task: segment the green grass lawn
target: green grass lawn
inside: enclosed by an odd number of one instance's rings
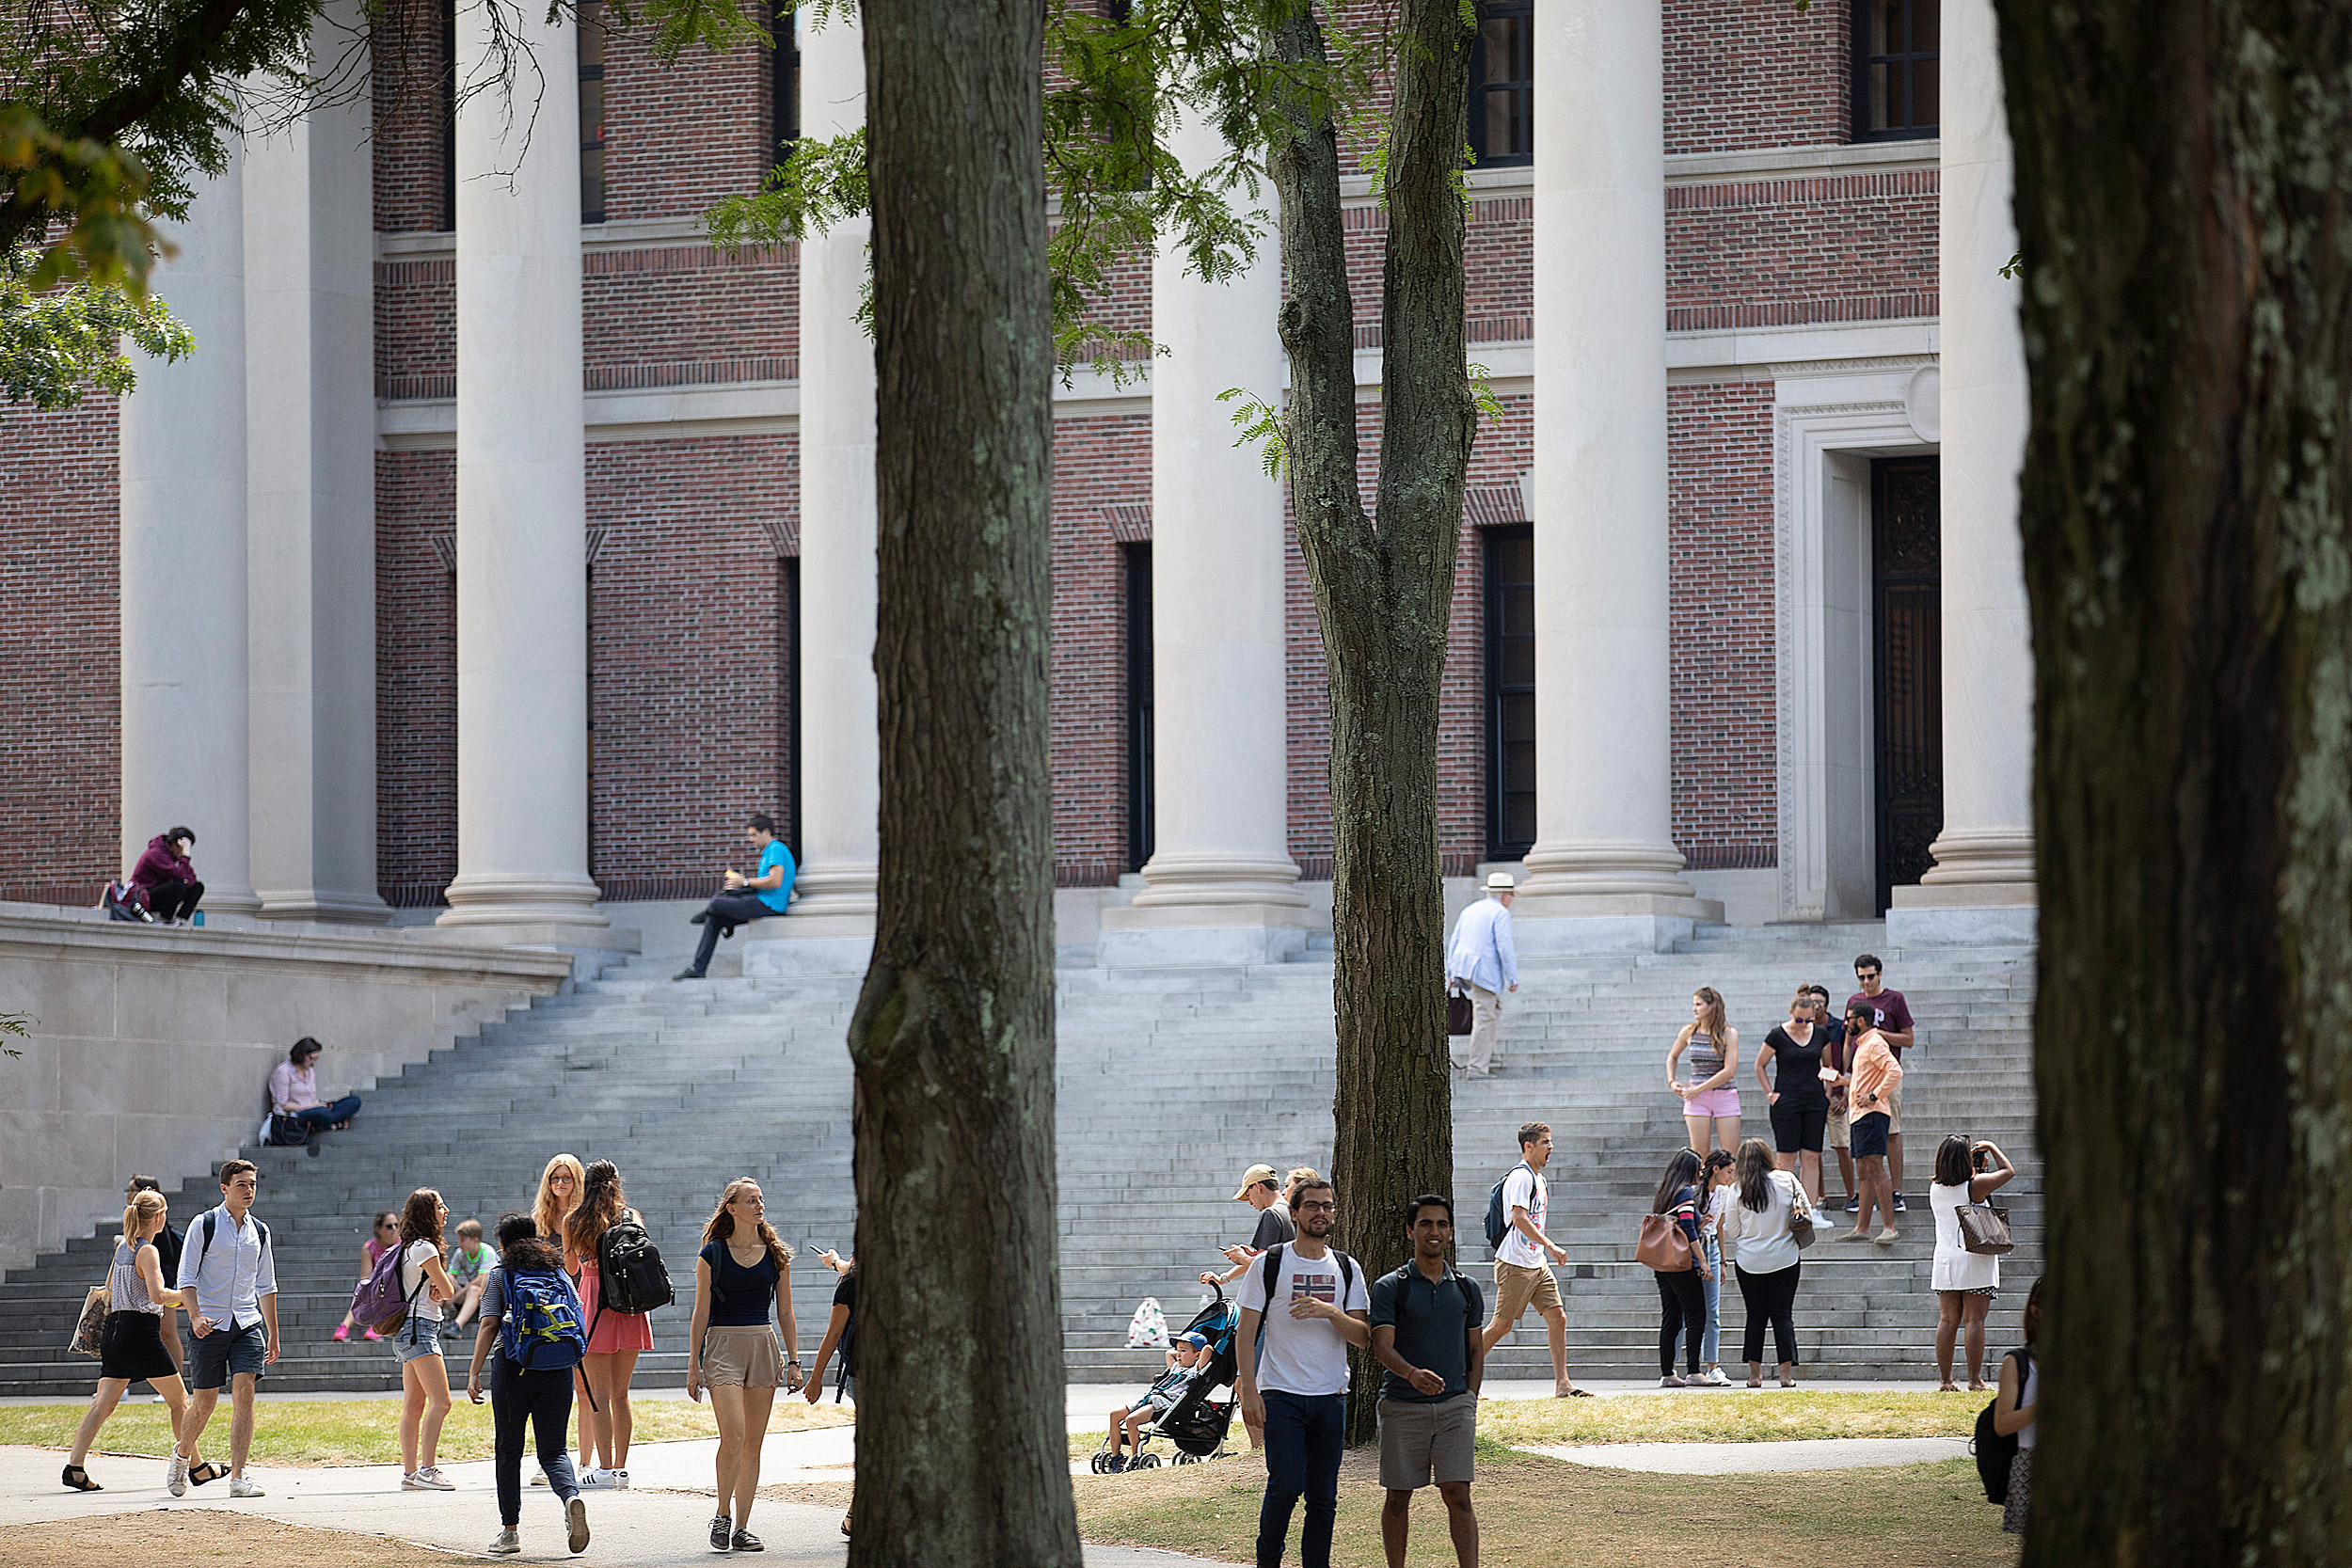
[[[1510,1446],[1674,1442],[1744,1442],[1847,1437],[1968,1436],[1989,1395],[1942,1394],[1931,1391],[1860,1392],[1736,1388],[1582,1400],[1491,1400],[1481,1402],[1478,1420],[1481,1440]],[[1095,1431],[1071,1438],[1072,1457],[1086,1457],[1104,1446],[1104,1432]],[[1246,1442],[1237,1418],[1230,1443]]]
[[[1903,1564],[1907,1568],[2010,1568],[2017,1560],[2016,1542],[2000,1531],[2000,1511],[1985,1502],[1970,1461],[1822,1474],[1677,1477],[1606,1470],[1489,1449],[1482,1452],[1474,1496],[1482,1537],[1482,1564],[1551,1568],[1565,1561],[1684,1568],[1850,1568],[1858,1563]],[[1131,1476],[1080,1477],[1074,1482],[1082,1535],[1089,1542],[1180,1550],[1231,1562],[1251,1562],[1263,1474],[1256,1460],[1245,1458]],[[1378,1568],[1385,1561],[1379,1537],[1376,1455],[1352,1452],[1343,1469],[1334,1568]],[[1414,1568],[1450,1568],[1454,1561],[1438,1499],[1430,1492],[1416,1498],[1407,1562]],[[1295,1561],[1301,1519],[1294,1516],[1288,1560]]]
[[[387,1465],[399,1462],[399,1401],[387,1400],[287,1401],[258,1403],[252,1460],[273,1465]],[[95,1452],[154,1456],[167,1454],[171,1440],[167,1408],[160,1404],[121,1404],[97,1436]],[[46,1404],[0,1407],[0,1443],[69,1449],[87,1404]],[[632,1402],[635,1443],[716,1437],[716,1424],[707,1402],[643,1399]],[[438,1458],[444,1462],[488,1459],[494,1451],[490,1404],[471,1405],[460,1391],[441,1433]],[[849,1407],[778,1398],[769,1427],[770,1432],[792,1432],[851,1424]],[[226,1460],[230,1414],[224,1398],[204,1436],[204,1453]]]

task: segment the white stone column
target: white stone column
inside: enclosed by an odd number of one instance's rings
[[[814,970],[863,971],[871,954],[879,865],[879,722],[874,655],[877,620],[876,375],[872,337],[856,318],[866,273],[870,218],[861,216],[803,240],[800,248],[800,572],[802,845],[790,846],[801,861],[790,918],[753,924],[744,960],[749,974]],[[804,28],[801,49],[804,134],[828,139],[863,126],[866,101],[862,29],[854,9]]]
[[[1284,491],[1250,445],[1235,446],[1231,406],[1216,396],[1233,386],[1278,399],[1289,373],[1275,325],[1283,295],[1278,238],[1269,230],[1251,267],[1215,285],[1187,273],[1185,249],[1171,239],[1161,244],[1152,271],[1152,338],[1165,351],[1152,360],[1155,848],[1131,909],[1104,909],[1098,955],[1105,965],[1273,961],[1304,945],[1310,912],[1288,846]],[[1191,167],[1210,166],[1227,150],[1214,124],[1189,121],[1175,134],[1171,148]]]
[[[193,862],[207,890],[200,908],[215,913],[249,915],[261,908],[252,887],[248,845],[246,421],[242,150],[232,140],[225,174],[199,189],[185,223],[161,226],[180,254],[156,267],[151,285],[196,337],[194,356],[174,365],[140,358],[137,389],[120,402],[120,534],[121,828],[125,874],[154,835],[182,825],[197,834]]]
[[[2013,168],[1991,0],[1947,0],[1945,8],[1939,215],[1944,828],[1931,849],[1936,863],[1917,886],[1894,889],[1889,931],[1915,941],[2031,940],[2035,901],[2031,796],[2033,669],[2019,524],[2019,476],[2030,411],[2019,314],[2021,282],[1999,276],[2018,247],[2012,211]]]
[[[390,913],[376,893],[373,152],[370,101],[362,90],[249,146],[246,177],[248,458],[248,578],[255,613],[250,627],[253,870],[264,917],[380,925]],[[356,32],[358,0],[335,0],[313,26],[313,69],[327,70]]]
[[[479,91],[461,103],[456,131],[458,868],[440,924],[506,940],[599,942],[605,920],[591,909],[598,891],[586,873],[587,673],[580,176],[575,21],[528,7],[505,16],[540,65],[520,74],[511,104],[499,91]],[[457,57],[469,81],[482,75],[491,40],[485,8],[460,8]]]
[[[1522,953],[1613,947],[1663,948],[1699,919],[1720,919],[1721,905],[1694,897],[1672,837],[1661,0],[1556,0],[1535,36],[1534,484],[1537,724],[1537,832],[1514,915]]]

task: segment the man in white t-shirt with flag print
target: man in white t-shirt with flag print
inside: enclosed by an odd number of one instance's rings
[[[1369,1285],[1359,1263],[1327,1244],[1337,1209],[1331,1182],[1310,1178],[1294,1188],[1291,1203],[1296,1236],[1254,1259],[1240,1283],[1236,1384],[1246,1422],[1263,1427],[1267,1474],[1257,1544],[1258,1568],[1279,1568],[1294,1508],[1303,1495],[1307,1503],[1301,1551],[1304,1568],[1328,1568],[1337,1504],[1338,1478],[1347,1426],[1348,1346],[1369,1346]],[[1249,1353],[1263,1333],[1263,1356]]]

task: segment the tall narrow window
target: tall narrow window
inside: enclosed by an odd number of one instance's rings
[[[771,99],[774,163],[780,165],[787,161],[801,135],[800,105],[800,55],[796,14],[788,8],[789,0],[775,0],[772,21]]]
[[[588,0],[579,7],[578,34],[579,46],[581,222],[601,223],[606,218],[605,140],[605,41],[602,0]]]
[[[1534,0],[1485,0],[1479,7],[1480,23],[1470,59],[1468,135],[1477,166],[1526,166],[1533,163],[1532,119]]]
[[[1487,857],[1498,862],[1522,859],[1535,836],[1536,781],[1535,646],[1533,609],[1534,595],[1532,525],[1517,524],[1483,529],[1485,578],[1485,627],[1486,679]]]
[[[444,230],[453,232],[456,228],[457,180],[456,132],[458,71],[456,55],[456,0],[444,0],[440,12],[441,72],[439,83],[439,114],[442,135]]]
[[[1936,135],[1940,106],[1940,0],[1856,0],[1853,9],[1853,64],[1854,139],[1858,141],[1925,137]]]
[[[1139,872],[1153,853],[1155,835],[1153,689],[1153,657],[1152,629],[1152,545],[1143,541],[1122,546],[1126,595],[1126,643],[1128,870]]]

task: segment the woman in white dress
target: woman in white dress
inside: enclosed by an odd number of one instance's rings
[[[1952,1135],[1939,1146],[1930,1196],[1937,1233],[1931,1281],[1940,1305],[1935,1345],[1942,1391],[1957,1390],[1952,1370],[1955,1340],[1964,1336],[1970,1390],[1981,1391],[1987,1386],[1982,1380],[1986,1314],[1999,1283],[1999,1258],[1994,1255],[1971,1253],[1964,1245],[1958,1212],[1963,1205],[1979,1203],[2015,1177],[2014,1167],[1994,1143]]]

